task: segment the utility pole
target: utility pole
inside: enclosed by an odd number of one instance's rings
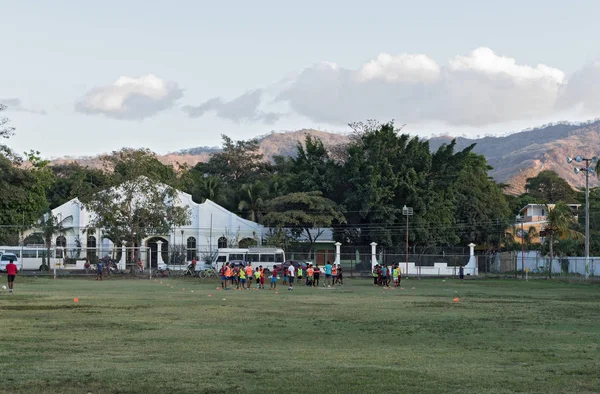
[[[524,230],[524,218],[521,218],[521,235],[522,253],[522,280],[524,277],[524,239],[525,235]]]
[[[567,163],[571,164],[573,160],[578,163],[585,162],[585,167],[575,167],[574,169],[575,175],[582,171],[585,172],[585,253],[585,280],[589,279],[591,269],[589,259],[589,189],[589,173],[595,173],[595,169],[592,167],[590,167],[590,163],[596,165],[598,162],[598,157],[594,156],[591,158],[585,158],[581,156],[576,156],[575,159],[567,156]]]
[[[408,263],[409,243],[408,228],[409,220],[409,216],[413,216],[413,209],[412,207],[408,207],[404,205],[402,210],[402,214],[407,217],[406,218],[406,255],[405,272],[405,276],[408,276]]]

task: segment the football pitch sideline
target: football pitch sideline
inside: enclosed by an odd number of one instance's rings
[[[600,392],[600,286],[540,281],[492,280],[404,280],[402,290],[375,288],[369,280],[354,279],[332,289],[297,287],[291,292],[279,283],[279,290],[217,290],[218,282],[197,279],[109,280],[29,278],[17,276],[14,296],[0,290],[0,392],[105,393],[154,393],[265,393],[306,392],[323,393],[428,392],[433,393]]]

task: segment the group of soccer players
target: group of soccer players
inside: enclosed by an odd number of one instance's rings
[[[390,287],[390,283],[393,281],[393,287],[399,287],[401,282],[401,269],[398,263],[396,263],[390,267],[385,266],[377,264],[374,268],[372,272],[373,277],[374,281],[374,286]]]
[[[343,277],[341,265],[332,264],[328,261],[326,265],[321,268],[318,264],[314,266],[310,264],[304,266],[300,265],[296,268],[292,263],[286,267],[282,265],[274,268],[272,273],[267,277],[270,281],[270,289],[277,289],[277,280],[283,277],[282,285],[288,285],[288,290],[293,290],[295,280],[300,285],[304,279],[304,285],[312,287],[320,286],[322,273],[324,276],[323,286],[331,287],[337,284],[343,285]],[[225,263],[220,270],[222,288],[226,290],[233,288],[250,290],[254,281],[256,284],[256,289],[264,289],[267,272],[261,265],[254,269],[250,263],[246,265]]]

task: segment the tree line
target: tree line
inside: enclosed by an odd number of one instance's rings
[[[543,173],[528,181],[528,190],[521,196],[508,196],[503,193],[504,186],[488,176],[490,168],[484,156],[473,152],[474,145],[458,151],[454,140],[432,152],[427,140],[405,134],[392,123],[369,122],[351,124],[353,132],[349,142],[343,145],[327,147],[318,139],[308,135],[296,148],[296,155],[291,157],[278,156],[269,161],[261,154],[257,139],[235,141],[228,136],[222,135],[222,150],[213,154],[208,161],[191,166],[162,164],[151,150],[125,148],[103,156],[104,168],[88,168],[75,163],[52,165],[39,158],[39,152],[30,152],[24,160],[3,144],[0,148],[0,243],[18,242],[20,228],[35,225],[44,213],[76,197],[89,207],[103,211],[104,221],[95,225],[119,229],[115,212],[125,209],[120,205],[107,205],[107,199],[116,199],[108,190],[123,186],[142,175],[147,180],[189,193],[195,202],[202,203],[208,199],[241,216],[273,228],[267,243],[285,246],[303,235],[311,243],[318,240],[319,228],[333,228],[335,239],[346,245],[367,245],[374,241],[387,250],[403,250],[406,245],[406,217],[402,214],[405,206],[413,209],[413,215],[408,218],[408,242],[413,251],[474,243],[490,250],[511,247],[511,238],[507,230],[514,223],[516,213],[528,202],[551,203],[555,200],[578,201],[582,196],[554,178],[557,188],[537,185],[547,174]],[[119,221],[138,220],[137,230],[127,229],[129,234],[142,234],[144,222],[148,233],[166,230],[173,220],[185,222],[182,211],[161,212],[171,218],[166,222],[148,209],[144,213],[160,224],[147,226],[147,217],[121,215]],[[8,137],[12,132],[5,121],[0,126],[1,136]],[[155,210],[158,200],[169,196],[155,194]],[[600,193],[593,193],[600,208]]]

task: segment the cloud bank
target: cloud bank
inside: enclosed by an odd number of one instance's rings
[[[191,117],[196,118],[204,116],[207,112],[214,112],[218,117],[236,122],[237,123],[251,121],[258,121],[271,124],[278,120],[281,115],[274,112],[265,112],[260,109],[261,103],[263,99],[263,91],[259,89],[250,91],[230,101],[225,101],[218,97],[210,99],[198,106],[185,106],[181,109]]]
[[[4,99],[0,99],[0,103],[6,106],[8,111],[12,110],[15,111],[25,112],[33,114],[41,115],[45,115],[47,114],[44,110],[32,109],[24,106],[19,98],[8,98]]]
[[[87,114],[99,114],[116,119],[129,120],[141,120],[152,116],[164,110],[172,108],[183,95],[183,90],[174,82],[164,80],[152,74],[135,78],[122,76],[113,84],[97,87],[86,93],[75,105],[76,111]]]
[[[543,64],[531,65],[519,64],[516,59],[497,54],[489,48],[480,47],[465,55],[457,55],[441,65],[425,54],[381,54],[356,69],[350,69],[328,62],[322,62],[305,68],[292,79],[281,84],[273,100],[265,101],[262,88],[248,92],[230,101],[214,98],[196,107],[184,106],[184,111],[194,118],[211,111],[221,118],[237,121],[273,121],[279,119],[279,115],[267,111],[270,105],[286,105],[291,111],[314,122],[336,125],[364,119],[395,119],[403,123],[439,122],[451,126],[480,127],[513,121],[541,119],[565,110],[578,109],[596,117],[600,108],[600,62],[584,68],[568,77],[559,69]]]

